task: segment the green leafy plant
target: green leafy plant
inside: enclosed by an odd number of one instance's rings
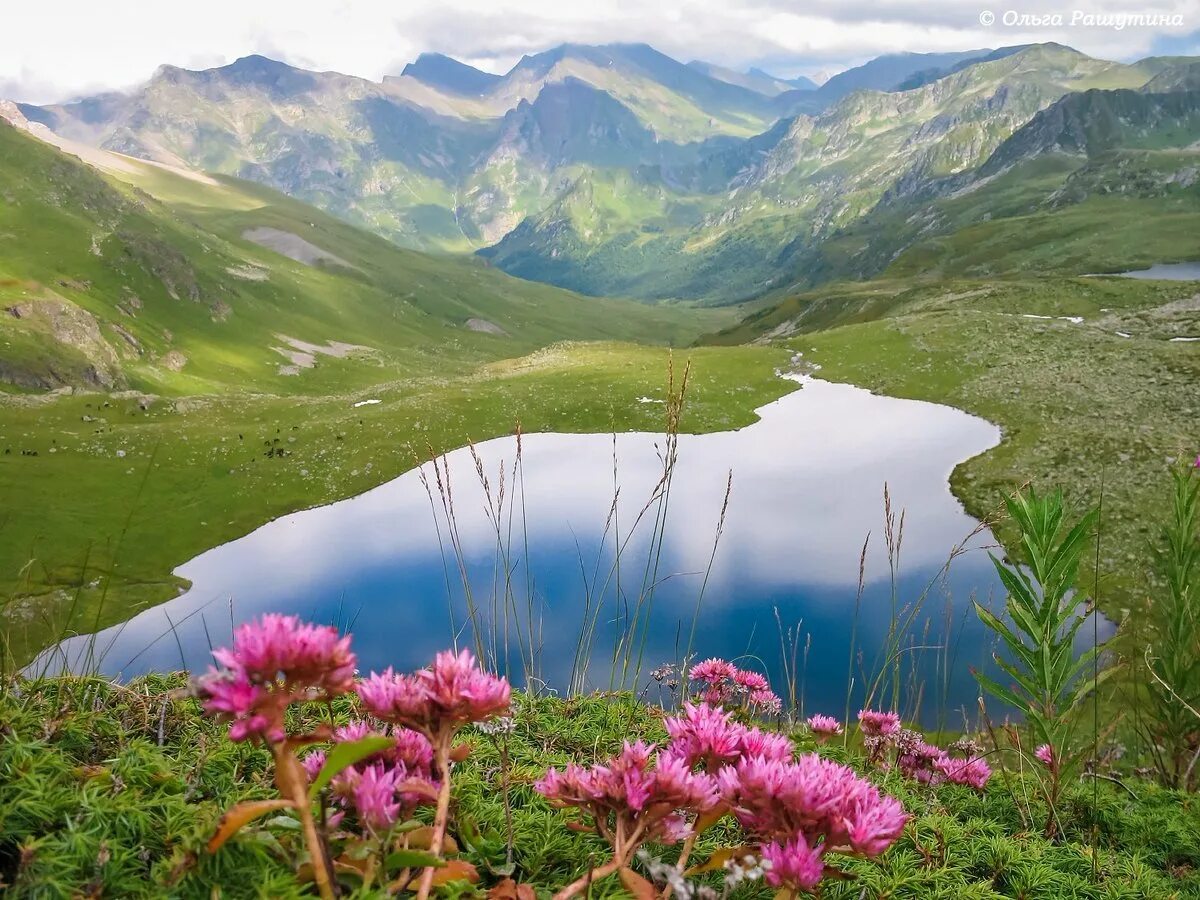
[[[1007,510],[1020,531],[1024,565],[1007,564],[993,556],[993,562],[1007,593],[1005,608],[1011,625],[977,601],[974,607],[983,623],[1005,643],[1009,658],[996,654],[995,661],[1013,681],[1008,687],[976,670],[975,677],[987,692],[1020,712],[1038,750],[1037,757],[1045,774],[1038,780],[1049,812],[1045,828],[1046,837],[1054,836],[1057,826],[1057,810],[1065,783],[1078,771],[1084,755],[1074,740],[1079,702],[1112,673],[1113,668],[1095,669],[1098,645],[1074,657],[1074,638],[1087,617],[1078,610],[1081,600],[1075,590],[1079,566],[1099,517],[1096,510],[1090,510],[1071,526],[1067,520],[1061,491],[1040,495],[1031,488],[1008,499]]]
[[[1200,478],[1194,465],[1180,466],[1174,473],[1169,517],[1155,553],[1158,573],[1166,584],[1147,606],[1144,657],[1147,675],[1146,692],[1148,703],[1139,716],[1157,775],[1165,786],[1194,791],[1198,785],[1197,768],[1200,757],[1200,610],[1195,606],[1200,596]]]

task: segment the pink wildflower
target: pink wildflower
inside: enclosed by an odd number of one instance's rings
[[[808,892],[817,886],[824,875],[823,846],[819,845],[810,848],[803,835],[799,835],[784,844],[774,842],[762,846],[762,859],[766,865],[765,880],[773,887],[782,887]]]
[[[730,693],[726,688],[718,686],[713,686],[705,689],[701,695],[701,701],[711,706],[720,706],[727,702],[730,698]]]
[[[1036,758],[1049,768],[1053,768],[1055,761],[1055,757],[1051,745],[1047,744],[1042,744],[1035,750],[1034,755]]]
[[[347,692],[352,683],[356,658],[350,650],[350,637],[340,637],[335,628],[301,622],[298,617],[266,613],[258,620],[243,624],[236,629],[232,649],[224,648],[213,651],[214,658],[229,670],[245,672],[253,683],[271,683],[282,677],[285,681],[311,686],[329,697]]]
[[[642,834],[642,840],[667,840],[680,832],[679,822],[667,820],[679,809],[705,811],[716,805],[718,798],[713,780],[707,775],[693,772],[682,758],[665,753],[658,754],[656,767],[651,768],[651,747],[639,742],[625,744],[621,753],[607,764],[586,767],[570,764],[563,770],[552,769],[534,786],[536,790],[556,805],[577,807],[592,818],[595,828],[603,834]]]
[[[833,717],[816,713],[807,720],[807,725],[819,742],[823,743],[832,737],[842,734],[843,730],[841,723]]]
[[[921,734],[907,729],[901,729],[886,736],[895,748],[896,766],[904,776],[922,783],[931,783],[935,773],[935,763],[948,755],[941,748],[926,742]]]
[[[408,726],[432,738],[438,731],[452,729],[469,722],[482,721],[506,711],[511,701],[511,687],[506,679],[481,671],[469,649],[456,654],[448,650],[438,654],[432,666],[409,676],[395,674],[390,668],[382,674],[373,674],[358,685],[358,693],[366,708],[376,717]]]
[[[231,720],[229,736],[232,741],[261,740],[278,743],[285,738],[284,713],[290,704],[307,700],[328,699],[346,692],[352,685],[356,659],[350,649],[350,637],[340,637],[335,629],[304,623],[294,616],[267,614],[258,620],[243,624],[236,629],[232,648],[215,649],[213,656],[225,669],[212,669],[197,680],[197,691],[207,711]]]
[[[424,718],[427,711],[427,696],[419,680],[414,676],[396,674],[390,666],[382,673],[372,673],[358,684],[356,690],[366,709],[375,716],[386,721],[404,721]]]
[[[361,821],[374,831],[383,830],[395,823],[399,815],[400,805],[397,799],[398,782],[402,776],[402,770],[388,768],[380,763],[364,767],[355,780],[352,791],[353,804]]]
[[[723,798],[746,830],[765,840],[777,840],[803,833],[811,846],[823,838],[826,849],[847,849],[867,855],[877,855],[899,836],[907,817],[896,800],[881,795],[876,788],[845,766],[809,753],[792,762],[744,759],[734,767],[725,767],[717,776]]]
[[[364,720],[355,720],[335,729],[333,740],[338,743],[346,743],[355,741],[378,734],[370,723]]]
[[[861,730],[867,736],[878,736],[892,734],[900,729],[900,719],[897,713],[868,710],[861,710],[858,715]]]
[[[764,732],[757,728],[746,728],[742,734],[742,758],[756,758],[781,762],[790,762],[794,755],[794,748],[791,741],[784,735],[772,732]]]
[[[318,750],[306,755],[302,760],[302,764],[310,782],[315,779],[323,767],[326,761],[326,752]]]
[[[957,784],[968,786],[976,790],[982,791],[991,775],[991,770],[984,758],[976,757],[960,759],[947,756],[943,756],[934,761],[933,765],[935,770],[944,780]]]
[[[748,703],[750,707],[757,710],[766,715],[779,715],[782,710],[782,699],[772,691],[768,689],[751,692]]]
[[[737,760],[743,752],[743,737],[746,727],[732,721],[730,715],[719,708],[703,703],[698,705],[686,703],[682,715],[668,718],[663,722],[671,741],[669,752],[685,760],[689,766],[700,764],[708,771],[715,771],[719,766]]]
[[[719,685],[728,680],[733,679],[738,670],[731,663],[719,658],[711,658],[691,667],[687,676],[692,680],[704,682],[710,685]]]
[[[766,677],[756,672],[745,670],[736,670],[732,677],[734,683],[747,693],[753,694],[754,692],[770,690],[770,685]]]

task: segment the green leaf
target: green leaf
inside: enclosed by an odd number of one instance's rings
[[[309,799],[314,798],[334,777],[347,768],[368,757],[383,751],[394,744],[393,739],[382,736],[370,736],[355,741],[336,744],[328,753],[324,764],[309,789]]]
[[[1012,691],[979,672],[974,672],[976,679],[984,689],[1002,701],[1020,710],[1029,710],[1029,702],[1019,697]]]

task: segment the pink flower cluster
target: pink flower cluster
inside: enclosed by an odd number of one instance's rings
[[[895,750],[895,758],[896,766],[905,777],[923,783],[929,783],[934,780],[936,771],[935,764],[947,756],[946,752],[939,747],[926,742],[921,734],[907,729],[902,729],[892,733],[889,737]]]
[[[1056,764],[1056,757],[1050,744],[1042,744],[1034,751],[1034,756],[1048,768],[1053,769]]]
[[[347,768],[334,777],[330,783],[335,803],[344,809],[353,809],[362,824],[372,831],[385,830],[420,805],[426,804],[436,798],[438,786],[433,773],[433,747],[424,735],[409,729],[397,728],[389,736],[393,745]],[[366,721],[356,721],[337,729],[333,739],[335,744],[356,741],[379,734]],[[326,752],[314,750],[304,758],[303,764],[310,780],[314,779],[326,761]]]
[[[796,891],[811,891],[824,877],[826,852],[877,856],[899,837],[907,818],[898,801],[885,796],[849,768],[809,753],[798,757],[789,738],[741,724],[726,711],[705,703],[685,705],[680,715],[664,721],[670,742],[658,752],[654,769],[650,768],[651,749],[642,744],[628,745],[614,761],[588,768],[571,765],[562,774],[552,769],[536,788],[557,805],[578,807],[590,817],[589,825],[614,845],[613,867],[622,865],[644,840],[673,841],[703,818],[709,824],[725,812],[732,812],[749,836],[759,843],[770,885]]]
[[[843,728],[841,724],[835,717],[819,714],[815,714],[807,719],[806,724],[819,743],[823,743],[833,737],[843,734]]]
[[[766,866],[765,880],[773,887],[790,887],[801,890],[810,891],[818,885],[824,876],[825,865],[822,847],[810,847],[801,834],[793,839],[783,843],[773,842],[762,846],[762,859]]]
[[[414,729],[433,740],[446,731],[454,731],[463,724],[482,721],[507,711],[511,701],[511,687],[506,679],[481,671],[469,649],[460,652],[446,651],[437,654],[433,665],[410,675],[395,674],[390,667],[382,674],[373,673],[358,685],[358,693],[366,710],[380,719]]]
[[[982,790],[991,776],[991,769],[983,758],[977,757],[957,758],[944,755],[935,760],[933,765],[938,779],[957,784],[968,786],[977,790]]]
[[[899,837],[907,818],[898,801],[880,794],[878,790],[848,767],[810,753],[788,762],[751,757],[721,771],[717,777],[722,796],[742,826],[751,834],[766,841],[789,840],[797,835],[805,836],[810,847],[819,839],[822,852],[848,852],[871,857],[878,855]]]
[[[672,844],[688,834],[688,822],[677,810],[702,812],[712,809],[718,801],[715,781],[710,775],[693,772],[680,757],[661,752],[656,755],[649,744],[627,742],[621,753],[607,764],[588,767],[570,764],[562,771],[550,769],[534,789],[560,807],[575,807],[586,813],[598,833],[615,844],[619,840],[636,844],[649,840]]]
[[[753,757],[789,761],[793,756],[792,743],[786,736],[743,725],[733,720],[730,714],[719,708],[702,703],[697,705],[687,703],[679,716],[668,718],[664,722],[670,741],[664,753],[680,759],[690,768],[699,766],[705,772],[712,773],[745,757]]]
[[[261,619],[241,625],[236,629],[232,648],[215,649],[212,656],[225,668],[212,670],[197,680],[197,688],[207,711],[232,720],[229,736],[232,741],[259,740],[278,742],[285,739],[284,714],[290,704],[301,701],[333,698],[352,688],[356,659],[350,648],[350,637],[340,637],[336,629],[301,622],[297,617],[266,613]]]
[[[985,760],[978,756],[974,742],[964,739],[953,746],[966,754],[964,758],[955,757],[942,748],[926,742],[921,734],[901,727],[899,715],[895,713],[863,710],[859,714],[860,729],[865,736],[864,743],[871,761],[889,768],[891,764],[884,760],[888,751],[892,751],[895,767],[905,777],[924,784],[955,783],[982,790],[991,776],[991,769]]]
[[[765,715],[778,715],[782,710],[782,701],[772,689],[766,677],[754,671],[740,669],[728,661],[718,658],[710,658],[691,667],[688,673],[689,679],[700,684],[700,697],[704,702],[714,706],[743,705],[752,711]]]
[[[858,714],[861,732],[868,737],[875,737],[893,734],[900,729],[900,718],[897,713],[868,710],[863,709]]]

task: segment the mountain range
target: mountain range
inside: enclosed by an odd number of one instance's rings
[[[594,46],[570,44],[524,57],[504,76],[483,72],[447,56],[427,53],[380,83],[332,72],[310,72],[256,55],[204,72],[164,66],[140,89],[49,106],[16,105],[14,114],[65,139],[153,162],[260,182],[412,249],[478,254],[507,273],[589,294],[728,303],[831,279],[876,275],[913,244],[951,226],[942,211],[948,197],[983,196],[971,213],[995,218],[987,186],[1014,167],[1046,154],[1076,159],[1063,177],[1094,163],[1097,154],[1131,148],[1176,151],[1154,162],[1163,180],[1195,166],[1197,61],[1183,58],[1151,58],[1128,64],[1099,60],[1057,44],[880,57],[817,85],[756,70],[741,73],[699,61],[683,64],[643,44]],[[1026,210],[1086,196],[1090,176],[1022,199]]]

